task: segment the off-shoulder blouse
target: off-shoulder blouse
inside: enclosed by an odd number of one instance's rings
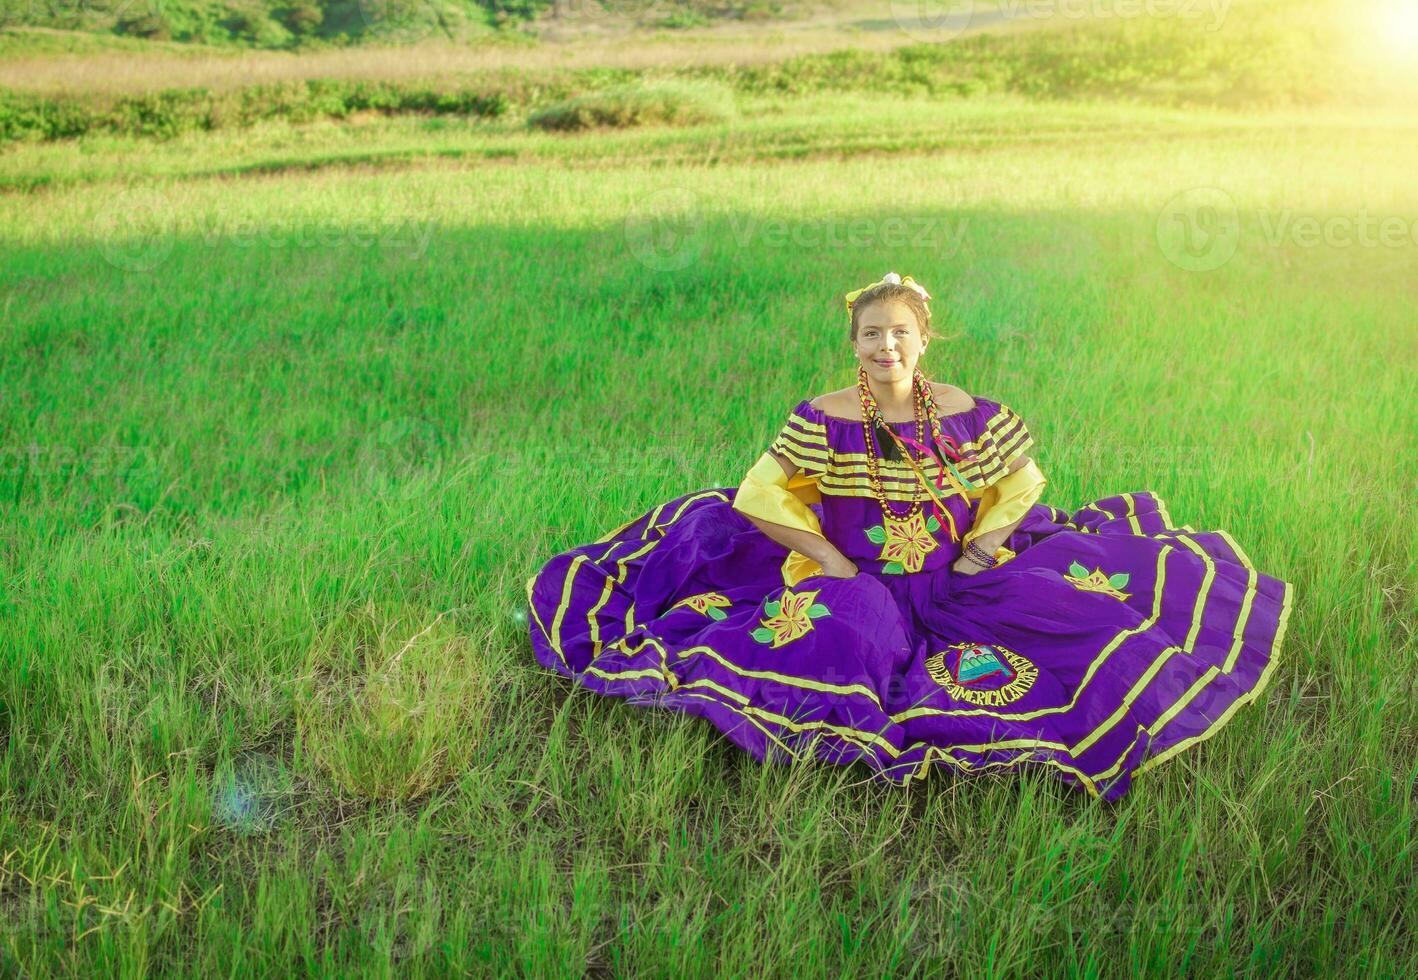
[[[863,422],[829,415],[804,400],[793,408],[769,450],[795,463],[806,477],[812,478],[823,495],[871,497]],[[1015,461],[1032,450],[1034,441],[1022,417],[1007,405],[976,395],[974,408],[940,417],[941,433],[953,438],[967,460],[955,464],[955,471],[963,479],[970,499],[978,499],[984,490],[1004,476]],[[888,500],[908,502],[919,480],[904,460],[879,460],[880,479]],[[919,463],[924,473],[935,486],[942,464],[932,456]],[[915,422],[888,423],[897,434],[916,438]]]
[[[941,480],[941,461],[931,456],[917,463],[941,505],[938,509],[905,459],[879,459],[878,472],[884,495],[892,510],[889,521],[874,493],[868,471],[866,436],[862,422],[829,415],[804,400],[793,408],[768,450],[797,464],[799,469],[787,482],[786,491],[805,508],[794,520],[790,501],[780,501],[785,514],[778,520],[820,532],[859,567],[890,574],[929,571],[959,556],[966,533],[980,533],[974,522],[983,509],[992,505],[990,488],[1002,480],[1015,462],[1028,454],[1035,444],[1021,416],[1000,402],[977,396],[971,410],[939,416],[942,435],[952,439],[963,459],[950,461],[951,477]],[[792,551],[784,567],[785,582],[794,582],[818,568],[813,560]],[[755,495],[753,507],[766,506],[759,515],[772,522],[780,507]],[[915,422],[889,423],[896,433],[916,438]],[[921,505],[914,518],[907,519],[914,494]],[[1031,500],[1022,498],[1013,509],[1026,509]]]

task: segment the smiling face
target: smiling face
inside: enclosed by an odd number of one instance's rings
[[[928,342],[922,335],[916,316],[909,306],[898,300],[880,300],[860,309],[853,344],[856,356],[870,379],[888,384],[911,378]]]

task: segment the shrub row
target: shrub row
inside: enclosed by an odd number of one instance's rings
[[[305,123],[319,118],[343,118],[356,112],[461,114],[489,119],[506,113],[518,93],[486,87],[408,85],[385,81],[315,79],[215,91],[203,88],[178,89],[107,99],[96,96],[41,96],[0,89],[0,141],[65,139],[93,133],[169,138],[188,132],[242,127],[273,118]]]
[[[428,82],[317,79],[223,91],[184,89],[105,100],[99,95],[43,97],[0,91],[0,141],[65,139],[91,132],[167,137],[190,131],[238,127],[277,117],[294,122],[343,117],[362,109],[390,113],[451,113],[491,119],[512,110],[531,111],[531,122],[552,129],[690,121],[720,115],[718,107],[702,108],[703,99],[664,89],[707,82],[747,95],[794,95],[828,91],[947,96],[1009,91],[1037,98],[1095,97],[1141,99],[1171,104],[1245,105],[1312,102],[1339,94],[1345,80],[1316,29],[1263,20],[1212,32],[1147,17],[1140,23],[1079,26],[1068,30],[976,35],[952,42],[903,46],[885,54],[852,49],[804,55],[765,65],[692,66],[676,70],[669,79],[640,70],[599,68],[539,73],[508,71]]]
[[[678,125],[725,121],[734,115],[733,93],[722,83],[703,80],[670,79],[658,81],[638,79],[560,101],[531,112],[527,121],[530,126],[549,131],[573,131],[598,127],[624,128],[655,123]]]

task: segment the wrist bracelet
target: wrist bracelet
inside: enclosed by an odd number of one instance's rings
[[[992,568],[997,563],[994,557],[985,553],[973,540],[965,546],[965,555],[976,564],[984,568]]]

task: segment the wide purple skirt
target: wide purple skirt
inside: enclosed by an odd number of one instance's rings
[[[1149,492],[1122,494],[1089,503],[1072,515],[1037,503],[1006,542],[1017,556],[990,570],[967,576],[944,568],[905,575],[814,576],[785,589],[780,569],[787,552],[731,508],[734,488],[703,490],[670,500],[592,544],[555,556],[528,583],[530,636],[537,661],[598,693],[702,716],[760,762],[812,757],[839,764],[863,761],[873,777],[902,785],[938,764],[967,775],[1042,765],[1073,787],[1110,801],[1127,792],[1132,776],[1209,737],[1264,690],[1274,669],[1293,597],[1291,584],[1258,572],[1229,534],[1173,527],[1163,504]]]

